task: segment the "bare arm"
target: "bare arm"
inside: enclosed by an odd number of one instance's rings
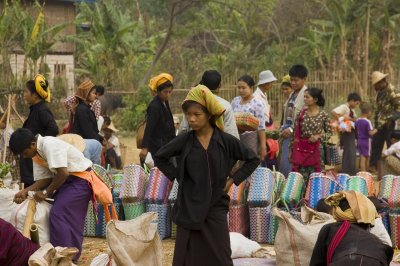
[[[69,173],[66,167],[62,167],[60,168],[56,168],[56,172],[57,172],[49,186],[47,188],[47,195],[43,194],[42,190],[36,193],[35,194],[35,200],[39,202],[46,199],[47,198],[51,198],[56,190],[63,184],[68,177]]]

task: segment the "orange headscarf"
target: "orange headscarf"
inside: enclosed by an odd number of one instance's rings
[[[162,73],[150,79],[149,84],[150,85],[148,85],[151,91],[156,92],[157,92],[157,88],[164,83],[168,81],[173,82],[173,76],[167,73]]]

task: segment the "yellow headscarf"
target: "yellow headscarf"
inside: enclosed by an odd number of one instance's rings
[[[282,83],[290,83],[291,81],[290,80],[290,76],[289,75],[285,75],[282,79]]]
[[[35,88],[37,93],[41,98],[47,102],[50,102],[51,98],[50,90],[50,86],[48,84],[46,87],[46,80],[44,76],[40,74],[37,74],[34,78]]]
[[[338,221],[342,221],[346,220],[353,223],[362,223],[374,225],[374,222],[378,215],[377,211],[374,205],[366,196],[361,193],[357,191],[340,191],[330,196],[325,199],[325,203],[333,207],[333,213],[334,218]],[[349,202],[350,208],[344,211],[339,207],[339,202],[344,198]]]
[[[183,102],[190,101],[194,101],[205,107],[211,115],[215,117],[215,124],[219,129],[223,131],[224,129],[223,113],[225,112],[225,109],[215,96],[206,86],[202,85],[198,85],[191,89]]]
[[[148,85],[151,91],[156,92],[157,92],[157,88],[164,83],[168,81],[173,82],[173,76],[167,73],[162,73],[150,79],[149,83]]]

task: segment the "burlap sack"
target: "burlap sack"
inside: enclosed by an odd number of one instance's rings
[[[47,243],[44,245],[33,254],[30,256],[28,263],[29,266],[76,266],[72,261],[73,257],[78,253],[78,249],[76,248],[53,247],[50,243]]]
[[[391,174],[392,175],[400,175],[400,159],[394,156],[393,154],[382,159],[382,176]]]
[[[279,221],[279,225],[275,240],[276,261],[277,265],[287,265],[304,266],[309,265],[312,254],[319,232],[324,225],[330,223],[335,222],[331,215],[314,211],[314,210],[305,206],[301,210],[301,218],[305,224],[300,223],[288,213],[277,208],[273,208],[273,214],[277,216]]]
[[[162,246],[160,238],[157,232],[157,223],[151,222],[157,220],[157,213],[153,212],[147,212],[138,217],[138,218],[126,221],[110,221],[107,225],[107,241],[113,258],[118,266],[146,266],[150,265],[155,266],[162,266]]]

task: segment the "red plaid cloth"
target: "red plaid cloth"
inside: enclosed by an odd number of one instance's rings
[[[78,103],[76,97],[73,95],[71,95],[66,98],[64,102],[64,105],[67,110],[67,111],[72,112],[73,109],[77,104]],[[96,119],[96,121],[99,117],[101,113],[101,102],[97,99],[92,103],[90,104],[91,108],[91,110],[95,113]]]
[[[249,113],[235,113],[235,116],[236,124],[238,128],[238,130],[243,132],[246,131],[253,131],[257,130],[259,125],[259,121],[256,117]]]

